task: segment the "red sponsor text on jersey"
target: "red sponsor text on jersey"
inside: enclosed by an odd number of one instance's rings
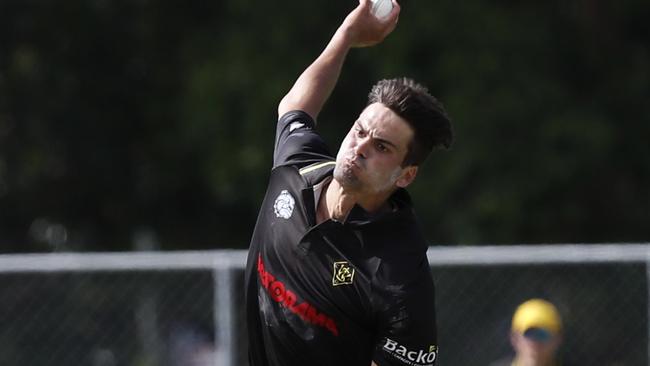
[[[275,301],[291,311],[305,321],[312,324],[323,327],[336,336],[340,335],[335,321],[324,313],[320,312],[312,305],[306,301],[300,302],[294,292],[286,288],[283,282],[279,281],[270,273],[266,271],[260,254],[258,257],[257,269],[262,286],[266,289],[270,297]]]

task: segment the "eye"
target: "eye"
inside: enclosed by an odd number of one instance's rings
[[[364,130],[359,127],[356,127],[355,130],[356,132],[356,136],[359,137],[364,137],[366,134]]]
[[[388,149],[383,143],[379,142],[375,144],[377,145],[376,146],[377,150],[383,152],[387,152],[388,150]]]

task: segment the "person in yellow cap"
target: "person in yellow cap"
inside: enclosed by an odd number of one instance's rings
[[[540,299],[532,299],[520,304],[513,315],[510,339],[515,355],[513,359],[503,360],[491,364],[491,366],[560,366],[558,350],[562,340],[562,322],[557,308],[550,302]]]

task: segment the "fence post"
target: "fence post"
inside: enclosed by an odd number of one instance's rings
[[[648,310],[647,326],[648,357],[647,364],[650,365],[650,250],[649,248],[646,254],[646,258],[645,262],[646,268],[646,285],[648,300],[647,304]]]
[[[234,278],[233,273],[233,263],[229,260],[229,256],[223,256],[226,258],[215,258],[213,273],[214,287],[214,307],[213,311],[215,335],[215,366],[235,366],[235,361],[236,348],[235,339],[235,324],[233,282]]]

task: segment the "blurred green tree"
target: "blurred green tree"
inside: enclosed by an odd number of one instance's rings
[[[246,246],[270,169],[276,105],[301,71],[316,56],[355,1],[318,4],[291,0],[278,4],[245,0],[212,2],[193,0],[180,4],[169,1],[113,0],[53,2],[8,0],[0,3],[0,251],[125,250],[135,248],[190,249]],[[506,2],[404,0],[399,28],[381,46],[351,52],[339,85],[318,121],[333,150],[363,106],[368,88],[379,78],[407,75],[424,82],[445,104],[454,121],[458,141],[450,152],[434,154],[411,190],[431,243],[453,244],[633,241],[647,241],[650,236],[650,148],[646,140],[650,134],[650,3],[642,1]]]

